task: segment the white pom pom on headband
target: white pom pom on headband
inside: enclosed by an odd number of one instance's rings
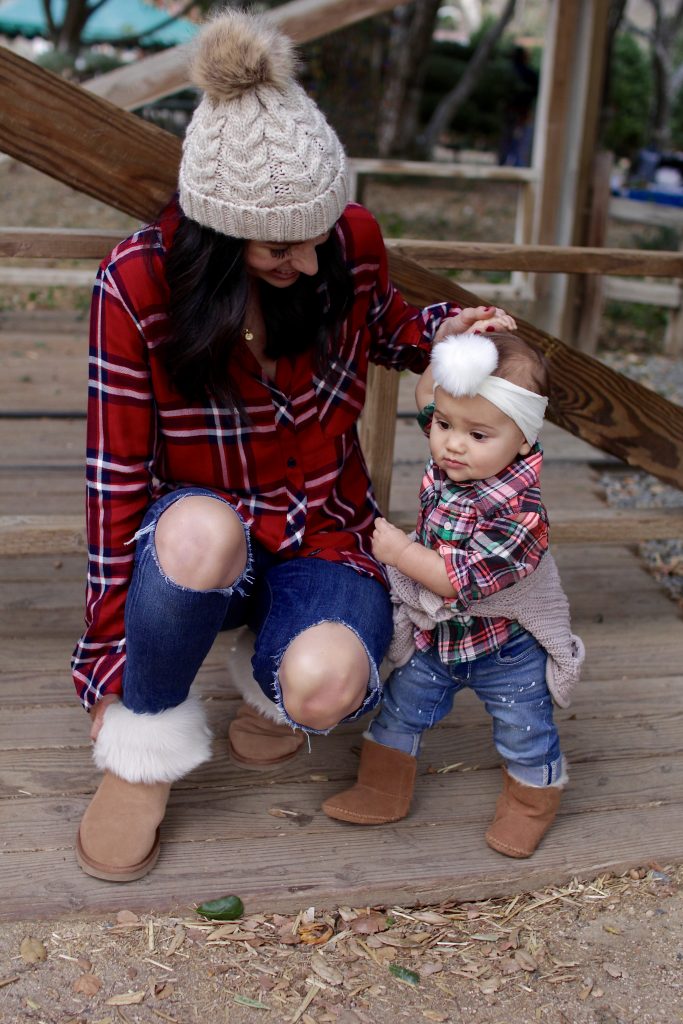
[[[481,395],[497,407],[517,424],[530,445],[534,445],[542,425],[548,401],[546,397],[524,388],[493,374],[498,364],[498,350],[491,340],[482,335],[470,332],[459,335],[452,335],[435,345],[430,358],[435,384],[454,397]]]

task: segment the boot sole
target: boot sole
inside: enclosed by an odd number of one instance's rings
[[[526,859],[532,856],[535,850],[525,851],[510,847],[491,839],[487,834],[484,839],[490,848],[503,855],[516,859]]]
[[[128,882],[138,880],[148,873],[154,866],[158,859],[160,851],[160,830],[157,829],[153,846],[148,855],[139,863],[125,867],[116,867],[95,861],[86,854],[81,842],[80,831],[77,837],[76,848],[76,858],[79,865],[84,872],[90,876],[103,880],[115,882]]]
[[[291,761],[299,754],[304,741],[302,739],[302,744],[295,750],[278,758],[260,761],[254,760],[246,760],[240,757],[233,748],[232,744],[228,740],[228,752],[230,761],[237,766],[244,769],[256,771],[266,771],[271,768],[276,768]]]

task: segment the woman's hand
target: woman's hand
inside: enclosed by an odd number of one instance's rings
[[[388,565],[396,566],[401,555],[413,542],[403,531],[391,524],[385,518],[379,518],[375,521],[372,539],[372,545],[373,553],[377,559]]]
[[[115,694],[106,694],[95,706],[91,712],[91,720],[90,739],[95,741],[102,727],[106,710],[109,705],[120,700],[119,696]]]
[[[462,310],[457,316],[449,318],[442,322],[435,335],[435,344],[450,335],[459,334],[471,331],[487,332],[498,331],[515,331],[517,326],[515,319],[500,308],[479,306],[481,307],[468,307]]]

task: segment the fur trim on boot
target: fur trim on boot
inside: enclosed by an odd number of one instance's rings
[[[523,859],[532,855],[555,819],[559,806],[564,785],[562,780],[568,779],[564,765],[560,782],[552,786],[540,787],[525,785],[515,779],[503,768],[503,789],[498,799],[494,819],[485,837],[487,843],[492,849],[509,857]]]
[[[329,798],[323,802],[322,809],[327,816],[337,820],[358,824],[370,825],[381,824],[400,820],[407,816],[413,796],[418,759],[406,753],[365,738],[362,745],[357,781],[351,788]]]
[[[230,658],[230,669],[233,683],[238,692],[245,702],[260,713],[263,717],[274,723],[285,724],[286,720],[280,708],[264,694],[261,688],[254,678],[251,660],[254,650],[254,641],[253,634],[246,629],[242,629],[236,638],[235,645]]]
[[[171,783],[181,778],[211,757],[211,733],[206,723],[204,708],[196,697],[189,697],[184,703],[156,714],[135,713],[119,702],[111,704],[106,710],[102,727],[94,745],[93,756],[97,767],[131,783]]]

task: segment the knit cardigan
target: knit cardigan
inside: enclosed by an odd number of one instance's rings
[[[553,699],[562,708],[568,707],[585,657],[585,648],[580,638],[571,632],[569,603],[562,587],[557,566],[550,552],[546,552],[536,569],[523,579],[496,593],[471,603],[466,614],[454,612],[445,606],[443,599],[393,567],[387,566],[393,604],[394,632],[387,659],[393,668],[407,663],[415,650],[414,629],[432,629],[437,622],[452,618],[473,616],[504,617],[516,621],[547,650],[546,680]]]

